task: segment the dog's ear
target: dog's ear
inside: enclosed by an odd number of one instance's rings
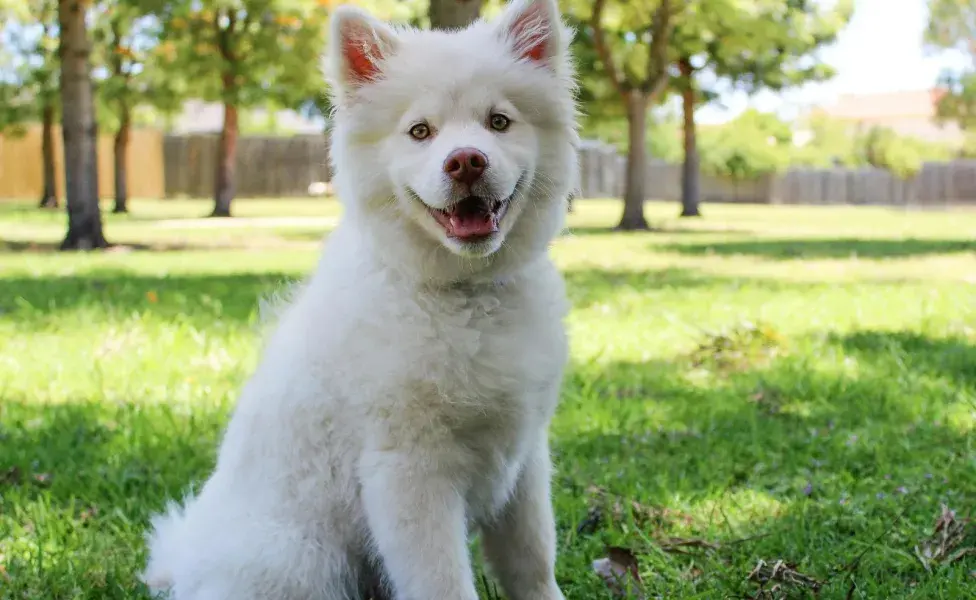
[[[337,91],[349,93],[377,79],[381,74],[382,62],[396,51],[398,44],[397,36],[393,29],[363,10],[349,5],[341,5],[334,11],[331,18],[329,40],[329,75],[333,88]]]
[[[554,60],[563,50],[563,26],[560,16],[557,0],[512,0],[496,23],[496,27],[518,58],[554,67]]]

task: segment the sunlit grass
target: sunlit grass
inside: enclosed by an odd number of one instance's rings
[[[568,320],[573,358],[553,431],[556,505],[560,536],[559,578],[568,599],[609,599],[607,588],[589,567],[612,544],[636,551],[649,598],[749,598],[758,588],[746,578],[757,562],[783,560],[824,583],[819,598],[966,598],[976,594],[976,556],[926,571],[914,556],[914,546],[928,534],[943,502],[964,516],[976,502],[976,213],[920,213],[881,209],[706,206],[705,220],[678,221],[673,205],[649,204],[647,217],[660,231],[640,234],[609,233],[620,206],[610,201],[580,202],[552,252],[566,276],[574,309]],[[146,598],[134,575],[145,561],[143,535],[149,514],[210,471],[219,434],[241,386],[257,359],[256,300],[313,267],[320,241],[342,211],[332,199],[238,202],[235,213],[253,220],[211,227],[195,220],[210,208],[207,202],[133,202],[131,216],[105,216],[110,241],[158,248],[67,256],[46,249],[63,235],[64,215],[0,204],[0,598]],[[621,514],[581,528],[593,506],[593,485],[661,516],[649,520]],[[708,542],[684,555],[667,548],[673,537]],[[806,592],[785,590],[786,598],[802,598]]]

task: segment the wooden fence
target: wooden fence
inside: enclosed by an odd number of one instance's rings
[[[976,206],[976,161],[959,161],[925,164],[916,178],[904,181],[881,169],[791,169],[783,173],[741,183],[703,175],[700,185],[702,201],[708,203],[749,203],[827,205],[874,205],[936,207],[959,204]],[[135,130],[130,147],[129,189],[132,197],[212,197],[216,169],[217,135],[161,136],[157,131]],[[307,195],[311,183],[329,181],[328,142],[324,135],[302,135],[290,137],[240,137],[238,144],[236,168],[237,195],[241,197],[291,197]],[[40,128],[31,128],[25,138],[0,138],[0,198],[30,198],[39,195],[41,187]],[[591,198],[620,198],[624,193],[625,158],[608,145],[594,141],[584,141],[580,154],[580,176],[576,186],[580,196]],[[647,164],[647,199],[674,202],[680,198],[681,166],[653,160]],[[100,191],[104,197],[112,196],[112,169],[111,137],[102,135],[99,148]],[[57,145],[59,189],[63,189],[59,131]]]
[[[43,169],[41,148],[42,130],[40,125],[31,125],[23,136],[0,136],[0,199],[40,198],[43,185]],[[158,131],[149,129],[133,129],[131,135],[127,155],[128,165],[127,182],[129,194],[133,197],[159,198],[164,196],[164,170],[162,134]],[[104,133],[98,139],[98,172],[100,196],[104,198],[114,197],[114,164],[112,135]],[[61,127],[54,127],[54,146],[56,177],[56,189],[59,197],[63,198],[64,180]]]
[[[703,175],[700,182],[701,201],[708,203],[739,203],[829,205],[866,205],[935,207],[957,205],[976,205],[976,160],[957,160],[943,163],[925,163],[916,178],[901,180],[885,170],[872,168],[852,169],[826,169],[792,168],[780,174],[765,176],[753,181],[735,181]],[[580,154],[580,190],[583,197],[622,197],[625,178],[625,159],[611,147],[597,142],[585,142]],[[652,160],[647,165],[646,195],[648,199],[677,202],[681,194],[681,165]]]
[[[309,183],[329,181],[328,148],[327,137],[320,135],[299,135],[290,137],[241,137],[238,141],[236,161],[236,183],[237,195],[243,197],[286,197],[307,195]],[[163,153],[166,166],[165,189],[166,197],[211,197],[214,192],[218,138],[214,135],[190,135],[186,136],[165,136]]]

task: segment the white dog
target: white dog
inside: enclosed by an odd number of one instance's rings
[[[469,532],[480,531],[486,557],[510,600],[563,600],[554,573],[556,536],[550,498],[550,460],[546,430],[557,403],[567,351],[563,320],[567,307],[562,279],[546,254],[548,245],[562,227],[568,193],[576,179],[578,137],[568,30],[562,23],[555,0],[514,0],[499,18],[450,33],[393,28],[352,7],[336,9],[331,22],[329,70],[336,109],[332,142],[337,191],[346,208],[342,222],[329,238],[318,268],[285,307],[256,372],[246,384],[222,442],[215,471],[198,494],[153,520],[145,582],[176,600],[359,600],[374,592],[400,600],[474,600],[478,598],[467,544]]]

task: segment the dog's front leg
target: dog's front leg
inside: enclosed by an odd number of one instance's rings
[[[361,467],[364,502],[373,539],[393,586],[396,600],[478,600],[468,552],[464,500],[450,474],[450,469],[421,452],[397,449],[371,452],[364,459]]]
[[[518,480],[512,498],[497,519],[481,525],[484,549],[487,559],[492,566],[509,600],[565,600],[555,580],[556,536],[550,493],[551,464],[547,439],[542,437],[529,457]]]

